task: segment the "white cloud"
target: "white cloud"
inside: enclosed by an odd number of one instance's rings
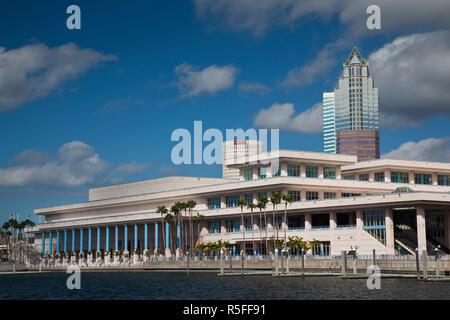
[[[322,103],[316,103],[310,108],[294,116],[295,112],[294,107],[292,103],[288,103],[280,104],[276,103],[267,109],[263,109],[259,111],[254,120],[254,126],[262,128],[277,128],[283,131],[288,131],[300,133],[318,133],[322,132]]]
[[[206,94],[213,95],[220,91],[228,89],[232,87],[238,72],[239,72],[237,68],[229,65],[227,66],[220,67],[216,65],[212,65],[201,70],[194,66],[184,63],[175,67],[175,71],[177,78],[176,84],[179,88],[181,92],[181,98]]]
[[[439,31],[429,33],[415,34],[399,37],[393,41],[386,44],[380,49],[370,55],[368,60],[371,72],[375,79],[375,86],[379,88],[380,109],[384,120],[380,123],[385,127],[398,128],[404,126],[414,126],[432,116],[440,114],[450,115],[450,31]]]
[[[19,107],[29,101],[44,98],[66,82],[84,73],[102,62],[118,60],[115,55],[106,55],[91,49],[80,49],[75,43],[70,43],[49,49],[44,43],[25,45],[25,46],[7,51],[2,47],[0,47],[0,112],[10,110]]]
[[[134,174],[143,170],[148,167],[148,164],[129,163],[115,167],[104,160],[96,153],[92,147],[80,141],[73,141],[63,145],[59,148],[57,156],[53,157],[43,152],[32,150],[27,150],[16,156],[10,161],[11,165],[0,169],[0,187],[73,187],[85,185],[92,185],[103,184],[121,181],[129,174]]]
[[[215,29],[250,32],[253,36],[261,36],[268,31],[278,27],[294,27],[302,22],[302,18],[308,17],[319,18],[326,21],[337,14],[341,24],[345,27],[341,33],[351,36],[401,32],[423,32],[438,28],[450,28],[450,20],[447,15],[450,10],[450,2],[446,0],[362,0],[322,0],[318,1],[302,0],[194,0],[197,18],[208,23],[209,29]],[[369,16],[366,12],[367,6],[377,4],[381,9],[381,30],[369,30],[366,26],[366,21]]]
[[[382,158],[389,159],[397,159],[410,160],[427,161],[446,162],[450,162],[450,137],[445,138],[431,138],[422,140],[417,142],[411,141],[404,143],[398,148],[387,153],[382,155]]]
[[[244,93],[257,93],[261,95],[264,95],[270,92],[271,91],[270,88],[264,85],[259,83],[249,82],[241,82],[239,85],[239,92]]]

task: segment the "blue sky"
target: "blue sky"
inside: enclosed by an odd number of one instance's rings
[[[203,120],[203,129],[250,128],[255,126],[254,119],[263,110],[269,110],[275,104],[291,104],[295,112],[280,119],[280,148],[322,152],[319,111],[322,93],[335,87],[343,64],[354,45],[369,60],[380,97],[380,110],[385,121],[380,132],[382,154],[410,159],[450,162],[449,121],[450,98],[446,89],[450,83],[450,51],[449,18],[442,14],[449,6],[447,2],[435,0],[433,6],[427,6],[411,21],[407,2],[403,0],[394,5],[380,0],[382,30],[367,30],[365,26],[367,2],[362,1],[355,6],[346,1],[326,0],[327,6],[311,5],[311,1],[271,1],[260,7],[266,1],[172,1],[168,2],[132,1],[75,1],[81,8],[81,30],[68,30],[66,9],[73,1],[20,1],[0,4],[0,94],[0,221],[8,218],[11,211],[24,217],[36,208],[86,200],[88,187],[174,175],[199,176],[221,176],[221,166],[192,165],[176,166],[171,163],[170,152],[175,143],[170,141],[171,132],[178,128],[193,129],[193,120]],[[431,55],[427,51],[435,45],[436,51]],[[437,70],[432,61],[440,62]],[[424,68],[416,68],[421,60]],[[390,72],[397,71],[395,78]]]

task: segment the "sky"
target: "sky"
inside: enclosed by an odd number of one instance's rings
[[[176,142],[171,141],[172,132],[181,127],[193,133],[194,121],[202,121],[203,129],[280,128],[280,148],[322,152],[323,148],[321,109],[322,93],[335,89],[344,62],[355,45],[367,61],[379,92],[379,104],[381,120],[380,145],[382,157],[417,160],[450,162],[450,18],[450,2],[446,0],[351,1],[347,0],[270,0],[114,1],[18,1],[0,3],[0,222],[9,218],[12,211],[22,220],[28,216],[38,223],[33,209],[88,200],[88,188],[174,175],[221,177],[221,165],[174,165],[170,153]],[[81,11],[81,29],[69,30],[66,25],[68,5],[77,4]],[[367,29],[367,6],[374,4],[380,7],[381,29]]]

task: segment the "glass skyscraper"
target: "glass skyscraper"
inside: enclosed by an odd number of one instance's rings
[[[378,89],[374,87],[374,80],[369,71],[369,66],[356,47],[355,47],[343,65],[343,76],[339,78],[339,87],[332,93],[324,93],[323,98],[324,151],[331,153],[340,153],[340,147],[344,144],[348,144],[352,147],[341,148],[347,154],[353,154],[358,155],[358,160],[366,160],[379,157],[379,142],[378,138],[379,120],[378,97]],[[377,137],[372,139],[366,139],[362,141],[355,140],[338,142],[339,131],[355,131],[376,130]],[[364,143],[364,148],[358,151],[358,146]],[[334,122],[334,140],[331,130]],[[370,152],[367,147],[373,143],[373,147],[369,146]]]

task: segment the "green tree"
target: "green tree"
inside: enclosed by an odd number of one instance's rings
[[[170,211],[164,206],[158,206],[157,209],[157,214],[158,212],[161,216],[161,225],[163,237],[163,248],[165,245],[165,240],[164,221],[166,214]]]
[[[246,227],[244,221],[243,211],[243,207],[247,204],[245,200],[241,199],[238,202],[238,206],[240,206],[241,210],[241,222],[243,229],[243,253],[245,257],[246,244],[245,237],[245,235]]]
[[[287,208],[288,202],[290,205],[293,201],[293,200],[290,194],[287,193],[282,195],[282,200],[283,200],[285,204],[284,219],[284,238],[285,244],[287,240],[286,235],[288,225],[287,224]]]
[[[192,252],[193,245],[193,227],[192,214],[192,210],[196,207],[197,203],[195,200],[190,200],[186,202],[186,206],[189,211],[189,219],[190,237],[190,252],[191,250]],[[192,255],[192,253],[191,251],[191,255]]]
[[[277,224],[275,219],[277,207],[278,203],[279,205],[281,201],[281,196],[279,192],[274,192],[270,200],[273,206],[273,226],[275,227],[276,235],[275,237],[274,235],[274,248],[275,246],[275,241],[278,240],[278,224]]]

